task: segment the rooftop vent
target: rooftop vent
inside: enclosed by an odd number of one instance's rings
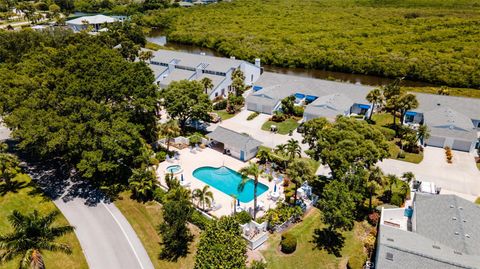
[[[392,238],[387,238],[387,242],[388,241],[394,242],[394,239]]]
[[[463,210],[463,207],[459,207],[459,210]]]
[[[450,205],[450,208],[454,208],[454,205]]]
[[[458,251],[454,251],[454,254],[461,255],[462,255],[462,253]]]
[[[389,252],[387,252],[386,255],[386,259],[392,261],[393,261],[393,254]]]
[[[442,104],[438,103],[437,102],[437,106],[440,106]]]
[[[471,236],[469,234],[465,234],[465,237],[470,238]]]
[[[459,232],[455,232],[455,235],[459,235]]]
[[[452,220],[457,220],[457,218],[456,217],[452,217]]]
[[[431,246],[436,249],[441,249],[440,246],[434,245]]]

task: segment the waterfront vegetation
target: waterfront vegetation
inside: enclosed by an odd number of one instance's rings
[[[14,210],[18,210],[23,214],[29,214],[36,210],[43,216],[55,210],[58,210],[54,203],[40,191],[27,175],[20,175],[15,178],[13,182],[16,182],[17,189],[6,193],[0,194],[0,234],[4,235],[11,232],[12,230],[7,218]],[[87,269],[88,267],[80,245],[74,233],[68,233],[55,241],[59,243],[66,243],[71,247],[72,253],[70,255],[60,252],[43,251],[44,262],[47,268],[58,269]],[[14,269],[18,268],[19,262],[19,258],[1,265],[0,267],[6,269]],[[68,225],[68,221],[61,215],[59,215],[53,226]],[[2,188],[4,183],[0,183],[0,185]]]
[[[417,1],[363,0],[359,1],[321,0],[296,1],[292,0],[264,1],[256,0],[238,0],[227,2],[187,9],[175,9],[161,10],[148,13],[141,22],[147,25],[165,27],[169,40],[189,44],[193,44],[214,49],[226,55],[252,61],[259,56],[264,63],[287,67],[299,67],[394,77],[404,76],[408,79],[423,81],[444,85],[476,88],[480,87],[480,46],[480,30],[478,26],[480,1],[427,0]]]

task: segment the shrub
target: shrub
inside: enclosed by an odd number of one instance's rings
[[[393,193],[392,198],[391,196],[390,203],[392,204],[400,207],[401,205],[402,207],[403,200],[400,194],[398,193]]]
[[[380,216],[378,212],[373,212],[368,215],[368,221],[372,226],[376,226],[377,225],[380,218]]]
[[[297,244],[297,240],[296,237],[289,233],[284,233],[283,235],[282,233],[280,245],[281,245],[281,250],[283,253],[288,254],[293,253],[296,249]]]
[[[161,152],[157,152],[155,155],[155,158],[160,162],[162,162],[166,160],[166,154],[168,154],[164,151],[159,151]]]
[[[294,106],[293,111],[293,115],[297,117],[303,117],[304,111],[304,107],[300,106]]]
[[[193,224],[199,228],[199,229],[204,230],[208,225],[212,223],[212,220],[208,218],[196,210],[195,209],[189,221],[189,222]]]
[[[277,110],[271,118],[271,121],[276,122],[282,122],[286,120],[286,115],[283,113],[278,111]]]
[[[251,264],[249,268],[250,269],[267,269],[267,263],[263,261],[260,261],[254,260]]]
[[[249,213],[245,211],[240,211],[242,212],[238,212],[235,216],[238,221],[240,224],[244,224],[249,223],[252,219],[252,218]]]
[[[475,204],[480,205],[480,197],[479,197],[475,200]]]
[[[163,189],[159,187],[155,188],[155,189],[153,193],[153,199],[158,202],[161,203],[163,202],[163,199],[166,193],[167,192]]]
[[[227,100],[221,100],[213,104],[213,109],[216,110],[221,110],[226,109],[227,105]]]
[[[395,137],[395,131],[392,129],[384,127],[378,126],[378,130],[385,136],[386,140],[390,141],[394,139]]]
[[[357,255],[350,256],[348,260],[347,267],[348,269],[352,269],[363,268],[364,265],[367,259],[367,257],[363,254],[357,254]]]
[[[397,158],[402,159],[406,158],[404,157],[406,156],[404,151],[400,151],[397,156]]]
[[[260,114],[258,112],[254,112],[250,114],[247,118],[248,121],[252,120]]]
[[[195,145],[200,144],[202,140],[202,135],[198,133],[197,133],[193,134],[193,135],[189,137],[189,141],[190,145],[194,146]]]

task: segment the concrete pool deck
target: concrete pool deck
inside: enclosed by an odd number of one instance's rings
[[[158,179],[163,186],[166,186],[165,180],[166,168],[171,165],[178,164],[182,166],[183,172],[177,176],[180,180],[180,175],[183,174],[184,180],[191,185],[187,187],[192,190],[203,188],[206,184],[193,176],[193,171],[198,168],[203,166],[220,167],[223,165],[233,170],[237,171],[243,167],[248,165],[248,162],[243,162],[239,160],[212,149],[206,148],[193,154],[188,148],[177,151],[180,156],[179,160],[165,161],[159,164],[157,171],[157,175]],[[233,214],[234,210],[234,202],[232,197],[215,188],[211,185],[209,189],[213,194],[215,203],[221,205],[220,209],[213,211],[209,211],[210,214],[219,217]],[[274,190],[274,181],[270,182],[265,178],[261,177],[259,181],[269,187],[269,190],[257,197],[257,203],[262,201],[264,205],[265,211],[261,210],[257,212],[257,218],[262,216],[265,212],[267,210],[276,206],[276,202],[272,200],[268,199],[268,193]],[[241,207],[248,211],[249,207],[253,209],[253,200],[248,203],[241,203]],[[277,184],[277,189],[283,194],[283,187],[281,184]]]

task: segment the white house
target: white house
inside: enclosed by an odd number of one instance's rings
[[[100,14],[99,15],[89,16],[85,16],[70,20],[66,22],[67,26],[76,32],[84,30],[88,28],[88,27],[92,27],[92,32],[97,32],[108,24],[113,23],[120,20],[117,18],[111,17]]]
[[[207,92],[211,100],[221,96],[227,96],[231,88],[232,81],[231,77],[234,70],[239,69],[245,74],[245,84],[251,86],[258,80],[261,74],[260,60],[256,59],[255,64],[233,58],[226,58],[209,56],[202,54],[194,54],[182,52],[166,50],[159,50],[154,52],[154,56],[150,61],[150,65],[155,73],[155,82],[161,87],[167,87],[172,81],[185,80],[195,80],[199,81],[206,77],[212,80],[213,88]]]
[[[206,135],[208,138],[216,144],[216,149],[221,151],[243,161],[249,160],[256,156],[259,149],[259,147],[262,143],[259,141],[246,134],[239,133],[229,129],[219,126],[214,130],[214,131]]]

